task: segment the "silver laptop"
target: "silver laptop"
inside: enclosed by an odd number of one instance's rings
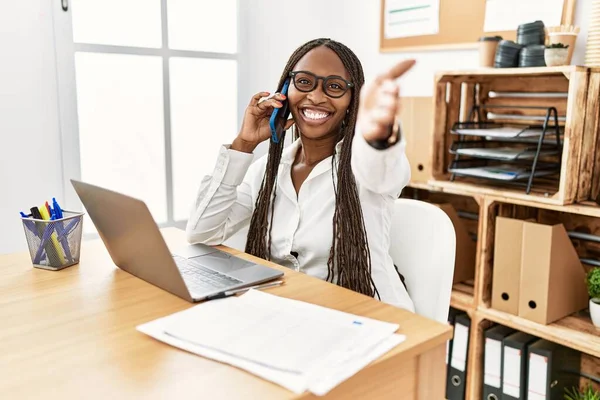
[[[71,181],[115,264],[120,268],[152,284],[191,302],[201,301],[212,295],[264,282],[282,276],[283,272],[236,257],[212,247],[200,244],[189,245],[172,254],[169,250],[161,234],[146,205],[143,201],[106,189],[75,180]]]

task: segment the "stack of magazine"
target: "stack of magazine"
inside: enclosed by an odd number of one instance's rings
[[[484,148],[476,147],[459,147],[451,150],[451,153],[466,156],[478,158],[483,158],[502,161],[529,160],[534,159],[536,152],[536,148],[526,148],[522,149],[511,147]],[[558,153],[556,149],[542,149],[539,154],[542,156],[556,155]]]
[[[543,131],[542,127],[529,127],[507,126],[498,126],[494,124],[489,124],[487,127],[479,128],[474,125],[473,127],[456,127],[452,132],[459,135],[482,136],[491,139],[525,138],[538,137],[542,135]]]
[[[547,162],[551,156],[561,156],[560,131],[553,127],[544,130],[542,126],[508,126],[491,123],[456,123],[452,130],[452,134],[459,135],[462,139],[453,143],[450,153],[456,156],[448,171],[454,175],[488,179],[507,182],[529,179],[533,177],[539,177],[557,174],[560,170],[560,162]],[[470,137],[475,140],[461,140],[465,137]],[[539,162],[540,157],[546,162]],[[541,142],[538,149],[538,143],[541,139]],[[465,156],[470,159],[460,158]]]
[[[524,179],[528,179],[531,175],[531,169],[507,164],[502,164],[495,166],[470,167],[466,168],[454,168],[449,171],[458,175],[506,181],[511,181]],[[540,176],[551,175],[557,172],[553,170],[544,169],[535,171],[535,176]]]

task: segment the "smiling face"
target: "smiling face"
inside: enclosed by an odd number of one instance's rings
[[[292,115],[302,136],[312,139],[319,139],[337,135],[350,103],[352,94],[350,89],[342,96],[338,98],[332,98],[323,91],[323,80],[319,80],[316,88],[309,92],[302,92],[292,83],[289,88],[288,97]],[[294,67],[292,71],[307,71],[315,75],[324,77],[337,76],[350,81],[349,75],[340,59],[334,51],[324,46],[319,46],[308,52]],[[332,92],[339,91],[338,82],[331,80],[327,83]],[[299,85],[310,83],[301,76],[296,76]]]

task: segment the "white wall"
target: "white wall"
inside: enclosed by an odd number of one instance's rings
[[[43,0],[3,1],[0,16],[0,47],[2,54],[0,65],[0,254],[27,248],[19,211],[27,211],[29,207],[40,204],[50,196],[62,197],[61,158],[57,98],[56,73],[51,6],[60,2]]]
[[[241,36],[240,73],[239,110],[241,115],[250,97],[256,92],[265,90],[272,91],[277,83],[282,70],[288,58],[296,47],[309,40],[319,37],[328,37],[346,44],[357,54],[362,63],[367,79],[385,67],[406,58],[416,58],[417,64],[403,79],[401,85],[402,94],[406,96],[432,96],[435,71],[444,70],[474,68],[478,67],[478,55],[476,50],[443,51],[412,53],[396,53],[380,54],[379,49],[379,30],[380,0],[303,0],[300,7],[297,2],[273,0],[260,0],[258,1],[241,1]],[[586,18],[590,11],[591,0],[578,0],[575,19],[582,29],[574,54],[573,63],[583,63],[588,22]]]
[[[18,212],[38,204],[52,196],[63,197],[55,60],[51,6],[58,6],[59,2],[40,0],[3,2],[0,17],[0,46],[3,56],[0,66],[0,254],[27,248]],[[253,93],[264,90],[273,90],[283,67],[292,51],[304,42],[317,37],[330,37],[346,44],[354,50],[363,62],[366,76],[370,77],[385,66],[406,57],[415,57],[419,64],[403,81],[403,94],[409,96],[431,96],[434,71],[441,69],[470,68],[477,66],[477,54],[473,51],[433,52],[414,54],[380,54],[378,49],[380,0],[305,0],[300,3],[276,0],[240,0],[240,27],[239,102],[238,109],[240,120],[247,103]],[[591,0],[578,0],[576,22],[582,29],[574,55],[574,63],[583,63],[587,23]]]

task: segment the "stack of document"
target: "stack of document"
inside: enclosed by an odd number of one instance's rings
[[[454,151],[456,154],[474,157],[510,161],[522,159],[533,159],[536,154],[536,150],[506,147],[499,147],[497,148],[460,148]],[[555,149],[553,150],[540,150],[539,155],[542,156],[554,155],[559,152]]]
[[[452,133],[463,135],[484,136],[490,138],[514,138],[537,137],[541,136],[543,132],[543,128],[516,127],[512,127],[504,126],[506,127],[486,128],[461,128],[457,129]],[[546,133],[548,135],[555,133],[549,129]]]
[[[400,326],[353,315],[298,301],[283,298],[255,290],[251,290],[242,296],[207,302],[184,311],[138,326],[139,331],[171,345],[199,355],[236,366],[282,386],[298,394],[309,391],[318,396],[322,396],[406,339],[404,335],[393,334]]]
[[[463,176],[467,176],[500,180],[503,181],[511,181],[528,178],[531,176],[531,170],[510,165],[500,165],[496,166],[490,166],[466,168],[449,168],[449,172]],[[559,171],[555,169],[537,169],[534,176],[538,177],[555,174]]]

